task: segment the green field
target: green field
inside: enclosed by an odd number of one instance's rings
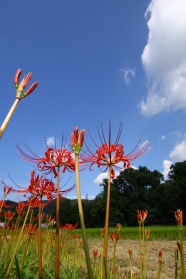
[[[179,227],[177,226],[149,226],[144,229],[150,229],[150,235],[149,240],[175,240],[179,239]],[[121,227],[120,234],[120,238],[123,239],[139,239],[139,228],[137,227]],[[101,228],[88,228],[87,227],[86,232],[87,237],[92,238],[100,238],[102,237],[100,232]],[[183,237],[185,241],[186,239],[186,233],[184,233],[186,230],[186,226],[184,227],[183,228]],[[116,228],[109,228],[109,233],[113,232],[112,231],[112,230],[116,231]],[[82,230],[78,229],[76,230],[81,236],[81,231]]]

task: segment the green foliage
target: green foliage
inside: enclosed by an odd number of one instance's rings
[[[156,225],[154,224],[165,225],[175,225],[174,213],[177,209],[181,209],[183,213],[186,212],[186,161],[183,161],[171,166],[171,170],[169,174],[169,179],[165,181],[163,180],[163,176],[158,170],[150,171],[147,167],[141,166],[137,169],[130,168],[123,171],[112,181],[111,186],[110,214],[109,219],[109,225],[114,226],[118,223],[129,226],[137,226],[136,214],[137,210],[148,210],[149,214],[146,222],[149,225]],[[106,200],[107,196],[107,179],[105,179],[100,186],[102,187],[102,191],[96,196],[94,200],[83,199],[82,202],[84,212],[85,226],[94,228],[97,227],[103,228],[104,226]],[[78,204],[76,199],[72,200],[62,198],[60,201],[60,224],[63,225],[66,223],[79,224]],[[55,218],[56,206],[56,202],[55,200],[43,209],[43,213],[51,215]],[[16,203],[9,201],[6,203],[14,205],[10,210],[15,211]],[[38,209],[34,209],[34,214],[36,218],[38,214]],[[4,221],[3,216],[2,216],[0,221]]]

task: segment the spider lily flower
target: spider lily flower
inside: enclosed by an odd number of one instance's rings
[[[19,202],[16,208],[16,211],[19,216],[23,216],[27,213],[25,212],[23,212],[25,208],[25,207],[29,206],[24,202]]]
[[[50,180],[45,178],[44,180],[43,177],[43,176],[36,175],[34,170],[32,170],[31,173],[31,177],[30,184],[27,189],[27,190],[32,196],[37,197],[43,198],[43,196],[46,196],[48,200],[52,200],[54,198],[54,194],[56,191],[56,189],[54,183]]]
[[[180,227],[182,227],[183,223],[183,214],[181,210],[179,208],[175,213],[175,217],[177,225]]]
[[[78,128],[77,126],[74,130],[74,131],[71,135],[70,140],[71,138],[71,145],[73,150],[75,154],[79,154],[82,148],[83,142],[84,142],[84,138],[85,130],[80,130],[82,131],[78,132]]]
[[[11,191],[11,187],[7,187],[5,184],[3,188],[4,188],[4,199]]]
[[[116,242],[118,241],[120,237],[120,233],[118,232],[116,232],[116,237],[114,231],[113,230],[110,235],[111,239],[114,243],[118,243]]]
[[[36,155],[27,148],[31,154],[32,155],[25,153],[19,146],[17,147],[20,152],[22,156],[21,158],[24,160],[29,162],[36,163],[39,170],[44,171],[47,175],[51,172],[53,172],[55,179],[58,175],[57,172],[60,168],[62,169],[62,173],[65,173],[66,170],[73,171],[75,170],[75,164],[73,155],[68,149],[64,148],[59,148],[56,150],[53,148],[48,148],[45,153],[45,157],[40,157]]]
[[[150,235],[150,229],[146,229],[145,231],[145,235],[146,239],[148,239]]]
[[[30,72],[24,77],[20,83],[19,85],[19,82],[22,71],[20,68],[19,68],[16,73],[14,78],[14,82],[16,90],[16,97],[17,99],[21,99],[27,96],[28,95],[37,87],[38,83],[39,82],[34,82],[26,92],[24,94],[24,90],[28,84],[32,77],[32,73]]]
[[[111,172],[111,177],[113,180],[116,176],[116,175],[113,168],[119,169],[128,168],[131,166],[131,161],[145,154],[148,150],[150,146],[149,142],[147,141],[137,150],[139,146],[141,139],[141,137],[139,141],[133,150],[127,155],[124,154],[124,146],[121,144],[119,142],[121,135],[123,123],[121,120],[117,136],[115,142],[116,143],[111,143],[111,121],[109,121],[109,125],[108,142],[106,142],[105,135],[104,133],[102,123],[101,125],[101,129],[98,128],[98,134],[101,142],[101,146],[99,148],[99,146],[93,139],[91,135],[90,135],[93,142],[97,148],[95,154],[91,152],[89,148],[87,146],[88,152],[88,157],[87,162],[88,160],[90,164],[90,168],[92,171],[92,167],[95,163],[99,167],[105,167],[105,171],[107,170],[109,166],[112,167]],[[118,165],[119,163],[123,163],[123,167],[119,167]]]
[[[43,207],[48,205],[50,201],[55,199],[56,197],[57,190],[55,185],[51,180],[47,179],[42,176],[36,175],[35,171],[33,169],[31,172],[31,177],[30,182],[27,188],[15,189],[6,185],[7,190],[9,187],[13,193],[25,194],[24,195],[24,197],[27,197],[27,195],[31,195],[31,197],[29,197],[27,202],[19,203],[17,207],[17,213],[24,209],[23,208],[29,206],[27,205],[32,205],[32,207],[38,206],[41,202],[41,201],[44,196],[46,197],[48,201],[42,205]],[[60,197],[69,192],[73,190],[75,186],[73,184],[73,186],[65,190],[61,190],[59,191]],[[3,180],[2,183],[4,183]]]
[[[66,230],[73,230],[77,228],[77,224],[75,225],[73,225],[68,223],[63,226],[60,226],[61,229]]]
[[[138,223],[140,223],[144,222],[147,217],[148,213],[147,209],[146,211],[142,210],[143,211],[137,210],[137,219]]]
[[[15,214],[15,212],[7,211],[5,212],[4,213],[4,217],[6,221],[11,221],[12,217],[13,218]]]
[[[94,259],[95,258],[99,257],[98,256],[98,249],[94,249],[93,252]]]

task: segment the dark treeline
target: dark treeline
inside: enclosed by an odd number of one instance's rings
[[[138,225],[136,215],[137,217],[137,210],[148,210],[149,214],[146,222],[150,225],[154,225],[158,224],[163,225],[175,224],[174,212],[179,209],[186,213],[186,160],[172,165],[168,175],[168,179],[164,181],[162,174],[158,170],[150,171],[147,167],[142,166],[137,169],[130,168],[123,171],[112,181],[111,186],[110,217],[110,226],[114,226],[118,223],[128,226],[133,226]],[[100,186],[102,190],[95,198],[94,200],[84,199],[83,204],[85,223],[86,227],[104,227],[105,210],[107,191],[107,179],[105,179]],[[72,200],[64,198],[60,200],[60,222],[63,226],[66,223],[79,223],[78,209],[77,200]],[[44,213],[51,215],[55,218],[55,201],[52,204],[44,208]]]

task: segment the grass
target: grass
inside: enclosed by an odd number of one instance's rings
[[[146,226],[146,228],[150,229],[150,236],[149,240],[177,240],[179,237],[178,227],[176,226]],[[136,227],[121,227],[120,234],[121,234],[120,238],[122,239],[126,239],[135,240],[139,239],[138,232],[139,229],[138,226]],[[86,228],[86,234],[88,238],[100,238],[101,236],[100,232],[101,228]],[[109,235],[110,235],[112,231],[115,228],[109,228]],[[77,229],[76,231],[81,235],[81,229]],[[184,230],[186,226],[182,228]],[[186,237],[183,239],[186,240]]]

